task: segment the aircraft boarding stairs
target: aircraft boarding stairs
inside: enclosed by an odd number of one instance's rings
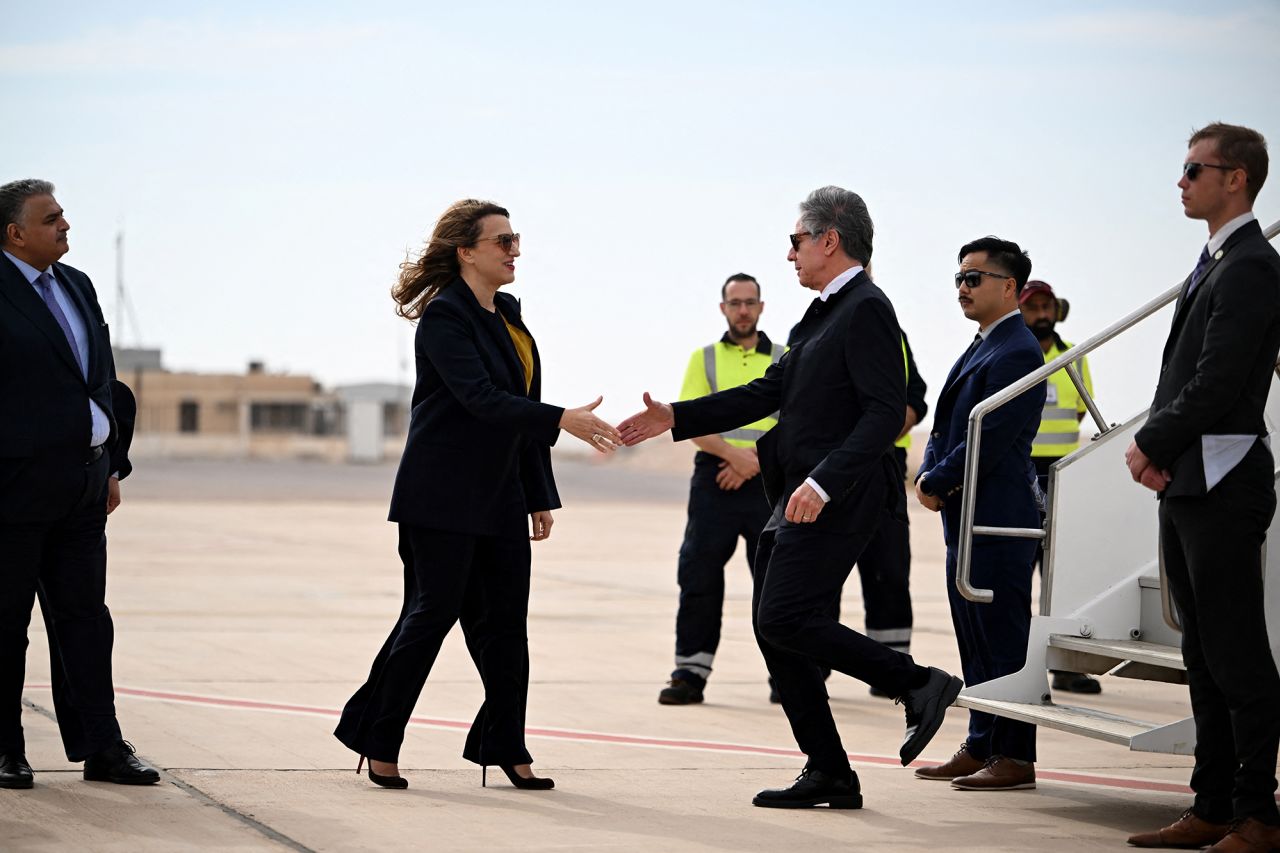
[[[957,705],[1122,745],[1141,752],[1193,754],[1195,739],[1193,719],[1153,721],[1131,719],[1089,708],[1056,704],[1051,697],[1046,670],[1051,669],[1186,684],[1177,613],[1163,586],[1158,544],[1157,502],[1151,492],[1131,481],[1124,459],[1125,450],[1148,416],[1145,411],[1120,425],[1108,425],[1083,386],[1076,363],[1081,358],[1177,299],[1181,284],[1034,373],[976,406],[970,415],[960,547],[956,586],[969,601],[991,602],[991,591],[974,588],[969,580],[973,535],[999,535],[1042,539],[1045,545],[1040,614],[1032,619],[1025,667],[1017,673],[963,690]],[[1050,477],[1050,504],[1044,529],[989,528],[973,525],[974,493],[981,420],[987,414],[1065,367],[1085,401],[1099,434],[1053,466]],[[1280,548],[1264,548],[1264,593],[1271,649],[1280,664]],[[1280,458],[1280,365],[1264,414],[1274,453]],[[1280,542],[1280,511],[1272,521],[1267,542]],[[1279,221],[1264,231],[1269,240],[1280,233]]]

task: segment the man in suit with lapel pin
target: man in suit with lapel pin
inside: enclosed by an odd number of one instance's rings
[[[35,597],[39,595],[50,638],[55,709],[68,760],[84,762],[84,779],[122,784],[154,784],[160,775],[135,757],[133,747],[122,739],[115,713],[111,666],[113,623],[104,601],[106,576],[105,516],[120,503],[119,479],[128,474],[127,440],[114,411],[130,395],[116,380],[108,331],[91,282],[82,272],[58,262],[67,250],[69,225],[48,181],[20,180],[0,186],[0,410],[0,788],[32,788],[34,776],[27,759],[20,717],[28,627]]]
[[[979,325],[978,335],[952,368],[935,407],[935,421],[916,486],[917,500],[929,510],[942,512],[947,553],[946,568],[949,599],[966,685],[979,684],[1020,670],[1025,662],[1031,614],[1031,590],[1036,541],[1028,539],[976,537],[972,554],[972,583],[994,590],[994,601],[984,604],[964,600],[955,587],[969,415],[974,406],[1044,365],[1040,345],[1021,318],[1018,299],[1031,273],[1031,261],[1016,243],[987,236],[962,246],[958,256],[960,271],[954,275],[961,312]],[[1041,525],[1035,489],[1035,471],[1030,455],[1046,396],[1044,383],[986,415],[982,427],[975,513],[976,525],[1030,528]],[[971,710],[967,740],[945,764],[916,770],[917,778],[949,782],[960,790],[1011,790],[1035,788],[1035,726]]]
[[[752,804],[772,808],[861,808],[863,796],[834,723],[822,672],[829,669],[855,677],[903,701],[908,729],[898,754],[904,767],[916,757],[936,732],[962,685],[961,680],[840,624],[829,612],[854,564],[894,509],[902,477],[891,449],[902,428],[907,403],[902,336],[890,301],[864,271],[872,250],[873,225],[863,198],[838,186],[817,189],[802,203],[787,257],[795,266],[800,284],[818,294],[796,330],[797,343],[758,380],[697,399],[667,405],[644,395],[646,409],[618,426],[625,445],[633,445],[671,429],[675,440],[726,432],[778,412],[778,424],[757,442],[764,488],[775,512],[759,538],[753,580],[753,627],[796,741],[809,760],[791,787],[759,791]]]
[[[1280,347],[1280,257],[1264,236],[1251,209],[1269,169],[1265,139],[1250,128],[1214,123],[1192,134],[1179,185],[1185,216],[1206,221],[1210,237],[1181,293],[1163,355],[1158,385],[1147,421],[1125,454],[1132,479],[1159,494],[1160,542],[1167,581],[1182,622],[1182,648],[1196,729],[1195,767],[1189,783],[1195,795],[1192,806],[1171,826],[1130,837],[1130,844],[1147,847],[1212,845],[1214,853],[1244,853],[1280,848],[1280,817],[1275,799],[1277,747],[1280,737],[1280,683],[1265,622],[1262,550],[1276,505],[1274,464],[1263,415]]]

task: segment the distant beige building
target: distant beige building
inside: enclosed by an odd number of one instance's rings
[[[407,429],[409,388],[385,383],[347,386],[328,392],[310,376],[268,372],[262,362],[250,362],[245,374],[219,374],[169,371],[163,368],[159,350],[117,348],[115,354],[118,378],[131,387],[139,404],[134,443],[138,456],[313,458],[329,460],[377,461],[400,452]],[[348,417],[356,400],[360,406],[359,417]]]

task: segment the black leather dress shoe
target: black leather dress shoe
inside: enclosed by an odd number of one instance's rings
[[[805,768],[790,787],[761,790],[752,801],[755,806],[771,808],[810,808],[825,804],[834,809],[860,809],[863,803],[858,776],[851,770],[846,778],[839,778],[815,769]]]
[[[22,753],[17,752],[0,753],[0,789],[29,789],[33,787],[34,781],[34,775],[31,767]]]
[[[703,703],[703,686],[689,679],[673,677],[669,683],[668,687],[662,689],[658,699],[659,703],[665,705],[685,705]]]
[[[936,733],[944,718],[947,709],[954,701],[963,687],[963,680],[931,666],[929,678],[924,685],[895,700],[905,705],[906,731],[904,741],[900,749],[900,758],[903,766],[907,766],[918,756]]]
[[[135,755],[136,751],[132,745],[124,740],[85,759],[83,777],[87,781],[103,781],[116,784],[139,785],[154,784],[160,780],[159,772],[137,759]]]

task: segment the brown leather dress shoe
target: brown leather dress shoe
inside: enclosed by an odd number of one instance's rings
[[[951,785],[954,789],[974,791],[998,791],[1032,789],[1036,788],[1034,763],[1018,764],[1011,759],[1000,756],[992,756],[981,769],[970,775],[953,779]]]
[[[1223,838],[1208,849],[1208,853],[1270,853],[1280,849],[1280,826],[1268,825],[1252,817],[1231,823],[1229,832]]]
[[[1192,809],[1188,809],[1172,824],[1152,832],[1136,834],[1128,838],[1128,844],[1145,848],[1172,848],[1199,849],[1222,840],[1230,830],[1230,825],[1211,823],[1195,815]]]
[[[967,742],[947,761],[940,765],[916,769],[914,774],[916,778],[939,781],[949,781],[954,779],[971,775],[981,770],[986,762],[972,756],[967,752]]]

